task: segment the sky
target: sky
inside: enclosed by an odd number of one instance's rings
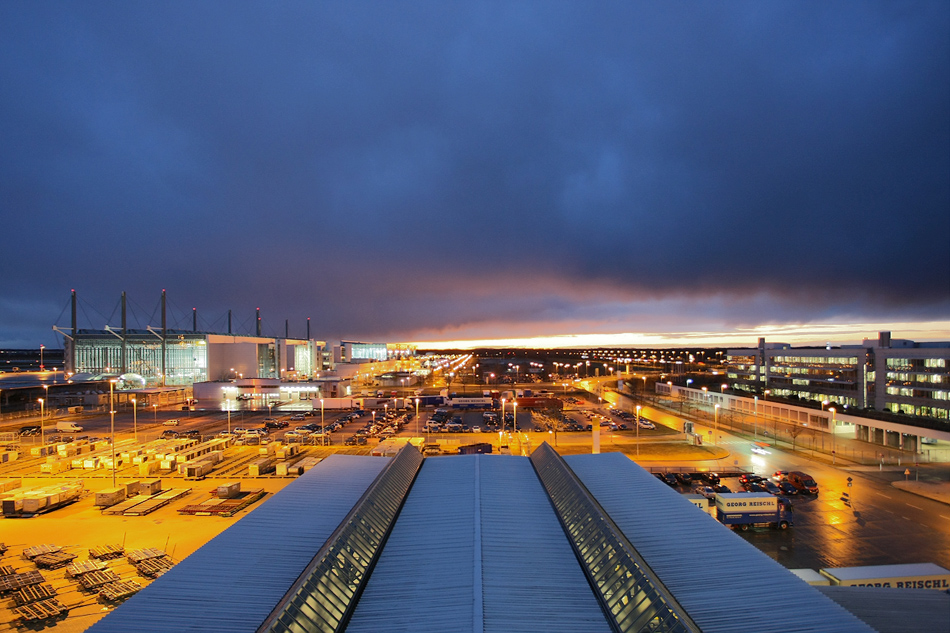
[[[53,326],[69,327],[69,290],[78,292],[80,327],[119,326],[119,294],[129,296],[131,327],[157,326],[160,291],[169,293],[170,325],[190,329],[194,307],[202,330],[226,331],[227,310],[232,310],[234,332],[252,332],[258,306],[265,336],[304,336],[308,316],[313,338],[442,344],[472,342],[583,344],[753,343],[759,335],[791,342],[853,342],[891,328],[895,338],[950,341],[950,2],[608,2],[467,2],[59,2],[9,0],[0,11],[0,348],[63,345]]]

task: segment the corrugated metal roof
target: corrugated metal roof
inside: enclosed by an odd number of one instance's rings
[[[609,631],[608,625],[527,457],[475,455],[426,459],[347,628],[347,632],[406,631],[428,632]]]
[[[947,592],[928,589],[905,589],[865,587],[821,586],[816,589],[856,615],[880,633],[903,633],[914,631],[933,633],[950,631],[950,596]]]
[[[89,629],[93,633],[117,632],[158,633],[195,631],[229,633],[256,630],[306,566],[388,462],[388,458],[333,454],[201,548]]]
[[[680,604],[705,633],[759,633],[804,631],[872,633],[871,628],[706,514],[620,453],[566,456],[565,460],[662,581],[675,595]]]

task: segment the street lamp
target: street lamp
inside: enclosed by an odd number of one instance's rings
[[[323,438],[324,446],[326,441],[325,432],[325,416],[324,399],[320,398],[321,408],[321,431]]]
[[[504,431],[505,427],[505,407],[506,399],[502,397],[501,402],[501,414],[502,428],[502,432]]]
[[[704,394],[703,399],[704,403],[708,402],[707,395],[708,397],[708,389],[705,385],[701,388]]]
[[[757,411],[758,397],[757,394],[754,398],[754,433],[755,439],[757,442]]]
[[[637,415],[636,424],[636,442],[637,456],[639,457],[640,454],[639,449],[639,439],[640,417],[641,405],[637,405],[636,408]]]
[[[133,405],[133,415],[134,435],[134,439],[137,443],[137,399],[133,397],[131,400]]]
[[[226,398],[226,404],[228,424],[228,432],[229,438],[231,435],[231,415],[230,400]]]
[[[45,446],[44,425],[44,421],[45,417],[44,412],[44,400],[45,399],[41,398],[37,400],[41,406],[41,446]]]
[[[113,489],[116,485],[116,463],[115,440],[114,415],[115,415],[114,400],[114,386],[116,381],[114,379],[109,381],[110,383],[110,417],[111,435],[112,457],[112,469]]]
[[[720,407],[719,403],[715,404],[715,431],[716,437],[714,437],[714,443],[718,444],[715,439],[718,438],[718,416]]]
[[[153,410],[153,423],[157,425],[157,412],[158,404],[152,404]]]
[[[836,448],[835,443],[836,439],[835,437],[836,417],[835,419],[836,411],[836,407],[829,407],[829,410],[832,414],[832,424],[831,428],[832,438],[832,446],[833,466],[836,462]]]
[[[418,433],[422,434],[419,432],[420,427],[419,412],[419,399],[418,397],[414,399],[415,405],[415,414],[417,425],[417,433]]]
[[[513,431],[515,436],[517,436],[517,401],[513,401]]]

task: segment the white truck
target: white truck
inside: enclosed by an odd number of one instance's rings
[[[56,427],[56,432],[74,433],[78,433],[83,431],[83,427],[79,425],[74,422],[70,422],[57,422]]]
[[[766,526],[776,529],[784,530],[792,525],[791,512],[791,507],[782,502],[779,498],[768,493],[717,493],[715,497],[716,517],[720,522],[733,528],[745,531],[755,526]]]
[[[820,574],[830,579],[832,585],[882,587],[912,589],[935,589],[946,591],[950,588],[950,571],[933,563],[918,563],[916,564],[903,564],[833,568],[824,568],[819,570]]]
[[[320,411],[321,407],[325,410],[354,409],[360,408],[361,400],[350,398],[326,398],[322,399],[316,398],[312,398],[311,403],[314,411]]]

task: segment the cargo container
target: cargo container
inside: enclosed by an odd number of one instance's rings
[[[861,586],[912,589],[935,589],[943,591],[950,590],[950,571],[933,563],[920,563],[918,564],[903,564],[855,567],[825,568],[818,571],[830,580],[832,585],[849,586]]]
[[[240,482],[232,482],[230,483],[218,486],[216,494],[217,497],[223,499],[231,499],[240,496],[241,488]]]
[[[127,489],[124,485],[120,487],[106,489],[96,492],[94,505],[98,507],[108,507],[116,504],[126,499],[127,495]]]
[[[766,526],[776,529],[786,529],[792,525],[790,506],[780,502],[778,498],[768,493],[717,493],[715,497],[716,517],[722,524],[744,531],[754,526]]]
[[[162,487],[161,479],[147,479],[139,482],[139,494],[151,496],[161,491]]]
[[[359,408],[360,404],[359,400],[351,398],[326,398],[322,399],[314,398],[310,400],[314,410],[319,410],[322,408],[325,410],[352,409]]]

